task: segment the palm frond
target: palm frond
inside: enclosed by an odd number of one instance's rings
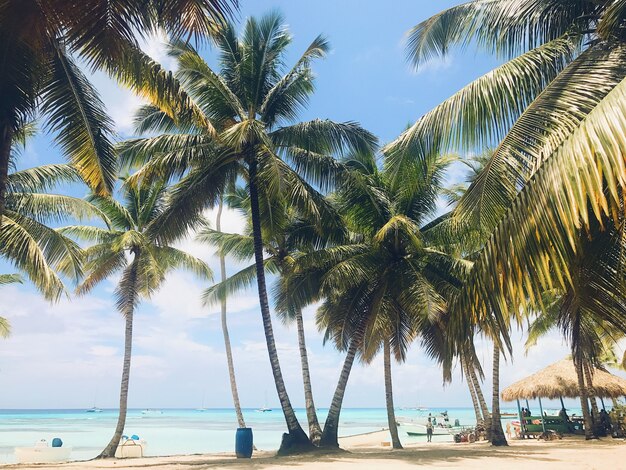
[[[385,147],[385,153],[391,157],[390,164],[395,164],[394,160],[408,159],[424,159],[436,154],[456,150],[473,150],[477,147],[489,146],[501,140],[528,106],[565,67],[576,54],[576,44],[567,36],[552,41],[511,60],[489,72],[466,86],[423,116],[397,139]]]
[[[572,283],[569,261],[579,249],[579,229],[589,228],[590,223],[610,216],[617,220],[621,205],[621,199],[626,183],[626,142],[623,137],[626,126],[626,81],[622,81],[585,117],[571,134],[541,165],[507,211],[481,253],[470,276],[462,303],[467,308],[472,308],[481,315],[489,315],[487,309],[499,312],[507,311],[509,301],[515,306],[540,305],[540,297],[543,291],[556,287],[565,288]],[[490,274],[494,272],[501,273],[497,277]]]
[[[464,47],[473,44],[504,56],[510,57],[554,39],[572,30],[583,32],[590,29],[595,19],[595,3],[584,0],[576,0],[569,2],[558,0],[472,0],[445,10],[418,24],[407,33],[408,39],[406,49],[409,60],[417,67],[432,59],[446,55],[452,46]]]
[[[0,274],[0,285],[5,285],[15,283],[23,283],[23,281],[22,277],[18,274]]]
[[[46,116],[47,127],[55,133],[55,137],[86,183],[98,194],[108,194],[112,190],[116,175],[116,161],[110,140],[113,133],[113,123],[106,113],[102,102],[97,92],[80,70],[59,46],[55,46],[51,65],[52,72],[43,90],[43,100],[42,111]]]
[[[517,188],[525,183],[546,156],[551,154],[626,75],[626,49],[619,47],[611,50],[592,49],[585,52],[554,80],[526,110],[498,147],[484,169],[479,175],[459,202],[456,210],[457,220],[465,220],[475,227],[492,230],[517,193]]]
[[[68,183],[81,182],[82,180],[78,172],[73,166],[65,164],[48,164],[14,172],[8,175],[7,188],[7,192],[42,192],[48,190],[57,185],[63,183]]]

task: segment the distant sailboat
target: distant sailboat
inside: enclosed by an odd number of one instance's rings
[[[86,412],[95,413],[99,413],[103,411],[103,410],[96,406],[97,400],[97,391],[94,398],[94,404],[92,408],[85,410]]]
[[[203,394],[202,402],[202,406],[200,408],[196,408],[195,411],[201,412],[205,412],[208,411],[208,408],[205,407],[205,394]]]
[[[255,411],[259,412],[271,412],[272,410],[272,409],[267,407],[267,392],[265,392],[265,399],[263,407],[260,408]]]

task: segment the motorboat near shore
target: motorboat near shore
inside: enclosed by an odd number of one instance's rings
[[[16,461],[19,463],[27,463],[31,464],[44,463],[52,463],[65,462],[70,460],[70,455],[72,451],[72,446],[67,446],[63,447],[61,439],[55,438],[52,442],[53,446],[49,446],[47,441],[43,439],[31,447],[15,447],[15,453]]]
[[[398,424],[401,430],[411,436],[427,436],[427,426],[428,418],[432,418],[433,431],[433,435],[453,435],[464,428],[460,425],[458,419],[454,421],[454,425],[451,424],[447,412],[444,412],[437,416],[435,416],[421,417],[417,419],[406,418],[398,417]]]
[[[398,424],[401,430],[406,433],[410,436],[427,436],[427,429],[426,424],[415,422],[400,421]],[[455,428],[449,427],[451,428],[437,426],[433,426],[433,435],[450,435],[455,433]]]

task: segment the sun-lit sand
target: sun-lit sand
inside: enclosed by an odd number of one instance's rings
[[[403,450],[395,451],[382,444],[390,439],[387,431],[380,431],[341,439],[341,444],[348,452],[325,455],[314,454],[291,457],[275,457],[274,452],[259,452],[250,460],[238,460],[231,454],[193,455],[120,460],[79,462],[53,465],[6,465],[1,468],[30,469],[120,469],[197,470],[223,468],[235,470],[252,468],[262,470],[295,468],[302,470],[348,469],[352,470],[397,469],[420,467],[476,469],[545,469],[615,469],[626,468],[626,442],[609,438],[587,442],[581,437],[569,437],[559,441],[511,441],[509,447],[495,449],[486,443],[465,444],[443,443],[422,443],[410,445]]]

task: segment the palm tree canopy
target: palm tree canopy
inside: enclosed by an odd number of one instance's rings
[[[75,281],[82,275],[81,254],[79,246],[69,238],[49,227],[48,224],[55,223],[70,219],[83,220],[98,218],[107,222],[106,216],[97,208],[85,200],[60,194],[51,194],[49,191],[62,183],[82,182],[78,172],[71,166],[64,164],[51,164],[13,172],[8,175],[5,212],[0,230],[0,254],[25,274],[29,279],[48,299],[55,300],[65,291],[60,275]],[[13,146],[14,156],[18,145]]]
[[[444,315],[447,297],[460,287],[465,264],[429,243],[428,234],[422,231],[422,226],[433,216],[443,173],[449,162],[448,158],[433,158],[422,164],[402,167],[402,183],[394,169],[385,165],[380,171],[372,154],[360,153],[345,159],[343,163],[352,170],[336,196],[340,210],[344,215],[356,243],[332,247],[307,254],[296,261],[294,271],[283,283],[279,304],[279,308],[288,310],[291,306],[323,300],[318,312],[318,326],[326,331],[326,339],[330,339],[341,349],[345,349],[353,338],[362,337],[360,350],[363,359],[368,361],[376,354],[385,339],[389,339],[397,360],[403,360],[409,343]]]
[[[179,60],[175,78],[178,89],[192,100],[193,109],[202,115],[188,114],[172,119],[168,103],[163,106],[147,106],[138,114],[138,130],[160,132],[158,136],[130,140],[119,145],[122,163],[128,168],[143,167],[129,180],[134,184],[160,179],[182,178],[173,191],[170,211],[162,217],[161,224],[170,228],[170,236],[175,237],[193,227],[198,213],[205,207],[214,205],[227,186],[238,177],[248,182],[250,165],[254,163],[263,204],[284,204],[286,200],[299,211],[312,214],[319,220],[323,220],[327,207],[317,189],[323,190],[331,187],[343,169],[332,156],[375,148],[376,138],[353,122],[338,123],[326,119],[294,123],[299,111],[305,106],[314,89],[314,78],[311,67],[312,60],[326,55],[329,43],[322,37],[316,38],[289,70],[284,67],[286,50],[291,38],[279,13],[271,13],[259,19],[248,19],[241,35],[237,36],[233,25],[227,24],[213,35],[219,59],[219,71],[214,71],[190,44],[178,42],[171,44],[170,53]],[[267,210],[264,224],[272,224],[275,214]]]
[[[0,66],[0,128],[8,127],[16,131],[40,112],[44,115],[47,127],[54,135],[64,152],[93,190],[102,195],[111,191],[116,177],[115,158],[112,148],[113,126],[96,91],[71,56],[76,55],[95,69],[104,68],[122,81],[124,74],[132,76],[128,56],[146,57],[140,50],[137,36],[143,37],[162,28],[174,37],[194,35],[198,37],[207,35],[232,12],[231,8],[236,2],[221,0],[163,0],[112,2],[100,0],[86,0],[78,3],[65,0],[54,0],[43,2],[32,0],[6,0],[0,3],[0,42],[4,45],[3,60]]]
[[[154,184],[149,187],[135,188],[124,186],[124,199],[122,203],[110,197],[92,195],[89,200],[105,214],[110,222],[110,228],[100,228],[92,226],[67,226],[58,230],[65,235],[94,243],[84,250],[84,262],[85,276],[77,291],[82,294],[88,292],[100,282],[117,272],[122,272],[122,278],[116,290],[119,310],[124,314],[129,306],[135,306],[141,296],[148,297],[164,280],[166,273],[174,269],[183,268],[205,278],[211,278],[211,270],[204,262],[174,247],[160,243],[150,234],[158,232],[158,228],[151,232],[151,229],[163,211],[168,194],[165,184]]]
[[[22,283],[23,281],[19,274],[0,274],[0,286],[9,284],[14,283]],[[0,317],[0,338],[7,338],[11,333],[11,326],[8,320],[4,317]]]
[[[594,2],[585,0],[566,2],[547,0],[474,0],[447,10],[419,24],[409,32],[408,50],[410,58],[416,66],[434,57],[447,54],[452,45],[464,47],[473,44],[506,57],[509,61],[468,86],[427,114],[387,148],[398,167],[406,160],[423,159],[434,153],[454,149],[474,150],[478,147],[498,144],[485,168],[459,201],[451,222],[464,231],[471,227],[481,233],[483,249],[476,255],[476,263],[459,303],[459,311],[473,311],[476,320],[495,314],[497,323],[504,329],[506,311],[517,312],[519,306],[540,305],[542,292],[557,287],[563,290],[574,281],[573,262],[581,248],[581,238],[594,233],[593,220],[600,220],[601,227],[612,225],[620,233],[623,228],[623,191],[626,185],[626,145],[622,128],[626,123],[626,48],[622,26],[625,10],[621,1]],[[622,260],[617,268],[617,272],[624,273]],[[516,90],[515,97],[506,88]]]

